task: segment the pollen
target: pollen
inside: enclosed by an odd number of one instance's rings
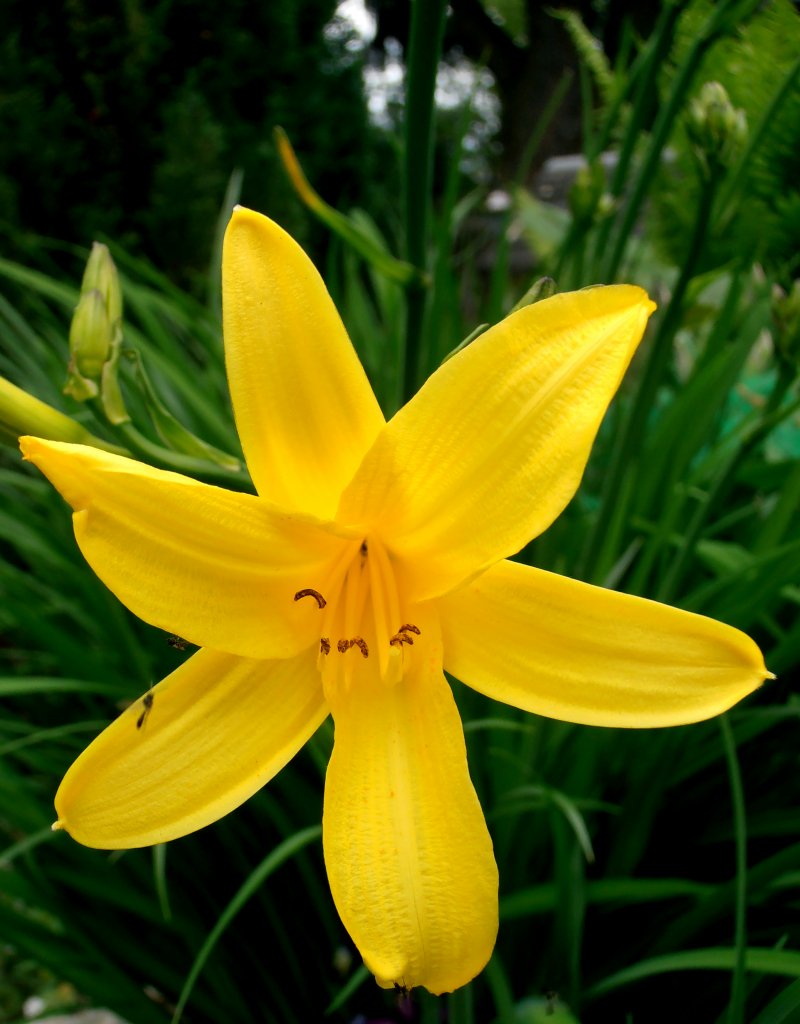
[[[414,640],[408,633],[412,633],[418,636],[421,635],[421,630],[415,625],[410,623],[406,623],[389,639],[389,644],[398,648],[402,648],[403,643],[413,647]]]
[[[317,665],[326,693],[347,692],[354,687],[398,684],[414,653],[413,644],[422,631],[411,619],[411,608],[404,608],[391,557],[379,537],[371,535],[346,542],[335,560],[319,580],[323,592],[309,587],[297,591],[294,598],[313,597],[322,613],[319,623]],[[348,653],[355,648],[361,653],[360,658]]]
[[[364,658],[369,658],[369,650],[366,641],[359,635],[349,639],[343,638],[338,641],[337,648],[340,653],[344,653],[354,646],[359,648]]]

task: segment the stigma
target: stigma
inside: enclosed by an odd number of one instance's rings
[[[376,538],[370,537],[347,545],[320,588],[304,587],[295,593],[294,601],[309,597],[316,601],[320,616],[318,667],[326,690],[374,685],[394,685],[402,678],[404,661],[413,654],[409,650],[421,633],[419,627],[408,620],[392,562],[383,544]]]

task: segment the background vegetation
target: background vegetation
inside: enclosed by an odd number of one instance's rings
[[[652,24],[636,25],[613,4],[586,16],[609,39],[606,52],[573,12],[557,22],[563,45],[571,45],[583,161],[564,208],[548,205],[527,186],[559,119],[570,120],[569,75],[561,72],[529,108],[504,109],[502,135],[529,116],[518,159],[485,147],[486,186],[467,176],[477,94],[440,122],[433,190],[426,119],[438,52],[436,32],[419,32],[409,54],[407,100],[381,131],[368,126],[359,59],[321,34],[333,4],[226,6],[210,13],[201,2],[126,5],[121,19],[73,2],[56,11],[5,3],[13,29],[2,34],[0,127],[0,199],[9,247],[0,265],[0,374],[106,439],[162,466],[187,455],[185,436],[163,428],[167,415],[216,447],[238,455],[222,365],[217,272],[219,227],[239,196],[308,239],[388,414],[468,333],[505,315],[536,276],[552,276],[560,290],[619,279],[643,284],[660,303],[646,342],[601,432],[583,486],[563,517],[519,556],[540,566],[709,614],[751,632],[778,678],[720,720],[678,729],[632,732],[587,728],[525,716],[453,683],[466,725],[471,770],[494,838],[501,878],[501,931],[494,958],[472,986],[440,1001],[416,992],[410,1006],[377,989],[360,964],[329,899],[319,841],[322,783],[332,740],[330,723],[268,787],[222,822],[166,847],[110,855],[84,849],[50,828],[54,788],[73,758],[113,715],[186,656],[124,610],[89,571],[76,549],[66,508],[45,481],[20,463],[7,411],[0,418],[0,602],[0,1021],[20,1020],[24,995],[35,993],[47,1007],[106,1005],[135,1024],[175,1021],[435,1021],[516,1024],[543,1020],[778,1024],[800,1015],[800,829],[797,751],[800,572],[799,228],[800,18],[789,0],[661,2]],[[63,395],[69,325],[88,242],[95,233],[108,237],[124,283],[124,352],[137,352],[159,402],[144,388],[135,360],[122,356],[122,385],[138,433],[116,429],[98,409]],[[506,39],[482,56],[489,65],[511,44],[523,65],[538,58],[538,5],[504,2],[481,8]],[[296,197],[271,139],[276,121],[286,127],[312,185],[335,209]],[[220,465],[193,450],[197,475],[219,480]],[[510,201],[499,213],[486,205],[488,188],[501,185]],[[426,272],[426,286],[396,256]]]

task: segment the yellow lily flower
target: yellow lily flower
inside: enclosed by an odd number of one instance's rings
[[[579,484],[598,426],[643,333],[654,303],[638,287],[612,286],[559,295],[515,312],[444,364],[387,424],[330,297],[308,257],[281,228],[257,213],[237,208],[227,230],[223,259],[224,322],[227,368],[238,431],[258,496],[235,493],[85,446],[26,438],[21,447],[73,506],[76,541],[95,572],[135,614],[203,648],[112,723],[72,765],[56,795],[57,825],[85,845],[107,849],[145,846],[185,835],[232,811],[268,781],[332,713],[336,734],[325,786],[323,846],[332,895],[343,922],[379,984],[452,991],[478,974],[491,954],[498,926],[497,873],[490,836],[469,777],[461,722],[443,669],[496,700],[548,717],[601,726],[650,727],[692,722],[717,714],[756,688],[767,675],[759,649],[746,635],[713,620],[505,560],[554,521]]]

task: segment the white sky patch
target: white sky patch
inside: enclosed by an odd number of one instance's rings
[[[326,39],[331,42],[344,41],[345,50],[352,53],[360,53],[373,42],[377,31],[377,20],[365,5],[364,0],[340,0],[332,19],[325,28],[324,33]]]
[[[442,112],[451,111],[470,103],[471,119],[464,139],[465,171],[474,174],[483,152],[499,128],[500,106],[494,87],[494,78],[488,69],[478,67],[463,55],[440,63],[437,75],[435,103]],[[369,115],[373,124],[386,130],[396,129],[401,119],[405,85],[405,67],[402,47],[396,39],[388,38],[382,52],[370,52],[363,74]],[[343,44],[344,50],[355,57],[362,54],[376,38],[377,20],[362,0],[340,0],[333,18],[325,30],[325,36],[332,43]],[[467,154],[474,154],[478,159],[474,168]]]

